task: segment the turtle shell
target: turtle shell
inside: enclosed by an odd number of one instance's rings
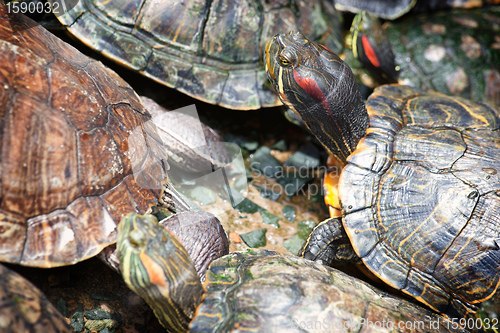
[[[348,11],[356,13],[364,11],[381,18],[393,20],[401,16],[410,11],[417,1],[415,0],[344,0],[336,0],[335,3],[336,8],[342,11]]]
[[[420,331],[428,331],[430,323],[441,321],[443,331],[447,331],[444,318],[405,300],[387,294],[368,284],[335,269],[301,258],[266,250],[248,250],[244,252],[236,252],[220,258],[211,264],[204,287],[206,291],[194,318],[189,327],[191,332],[308,332],[330,331],[347,332],[369,331],[375,325],[384,326],[384,331],[391,331],[407,323],[421,323]]]
[[[0,328],[5,331],[12,332],[18,332],[51,333],[55,332],[62,333],[75,331],[66,323],[65,318],[33,284],[25,279],[21,276],[0,264],[0,307],[2,310],[0,313]]]
[[[399,68],[399,83],[407,84],[424,89],[431,89],[452,95],[459,96],[478,101],[486,102],[492,105],[500,105],[500,9],[496,8],[480,10],[459,10],[412,17],[400,22],[389,22],[383,26],[392,46],[396,64]]]
[[[367,136],[361,140],[340,176],[339,191],[345,230],[357,254],[368,268],[390,286],[409,294],[439,312],[458,319],[476,310],[474,306],[488,299],[499,301],[500,269],[500,160],[500,110],[463,99],[400,85],[389,85],[377,89],[370,97],[367,103],[370,125]]]
[[[47,267],[71,264],[95,255],[108,245],[116,241],[116,225],[125,214],[133,211],[144,212],[157,202],[161,189],[161,181],[166,177],[163,167],[166,157],[155,129],[135,92],[119,77],[100,63],[85,56],[24,16],[9,16],[3,3],[0,3],[0,119],[1,148],[0,211],[0,260],[32,266]],[[131,134],[138,132],[139,141],[131,141]]]
[[[180,2],[175,0],[161,1],[148,0],[136,1],[125,0],[115,1],[84,0],[76,2],[75,6],[58,17],[71,33],[87,45],[119,63],[161,83],[206,102],[234,109],[253,109],[281,104],[267,81],[261,58],[265,44],[269,38],[281,31],[299,30],[333,50],[341,50],[340,17],[329,2],[321,0],[303,0],[293,1],[273,0],[269,1],[237,0],[195,1]]]
[[[345,11],[349,11],[355,13],[365,11],[370,14],[384,19],[393,20],[398,18],[412,10],[412,12],[429,12],[447,8],[472,8],[490,5],[496,5],[500,4],[500,0],[448,0],[444,1],[440,0],[422,0],[418,1],[414,0],[336,0],[335,5],[338,10]]]

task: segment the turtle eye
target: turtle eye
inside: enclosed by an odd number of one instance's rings
[[[285,49],[279,54],[278,58],[279,62],[282,67],[288,67],[292,65],[295,67],[296,62],[297,64],[297,59],[295,53],[288,49]]]
[[[279,62],[281,66],[286,67],[290,66],[290,64],[291,64],[289,60],[282,55],[280,55],[279,58]]]

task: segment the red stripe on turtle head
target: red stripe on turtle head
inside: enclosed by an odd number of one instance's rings
[[[325,46],[321,44],[318,44],[326,50],[332,53],[334,53],[330,50]]]
[[[369,60],[372,65],[376,67],[380,67],[380,61],[379,61],[375,51],[372,47],[367,37],[366,36],[362,36],[362,40],[363,48],[365,54]]]
[[[313,99],[317,102],[321,104],[323,108],[330,114],[330,105],[327,98],[323,92],[320,88],[316,80],[310,77],[302,77],[294,68],[293,75],[295,80],[300,87]]]

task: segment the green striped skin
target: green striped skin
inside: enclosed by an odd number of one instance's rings
[[[145,300],[152,309],[162,325],[170,332],[185,332],[194,314],[196,308],[200,302],[203,290],[199,277],[189,256],[180,242],[165,228],[159,224],[154,216],[150,215],[142,216],[134,213],[126,216],[120,223],[118,227],[118,238],[117,245],[122,275],[129,288]]]
[[[308,40],[299,32],[291,32],[287,35],[279,34],[272,38],[266,46],[265,61],[268,76],[283,103],[295,112],[323,144],[325,148],[345,162],[346,158],[354,151],[359,140],[364,137],[368,123],[368,117],[359,91],[355,86],[354,75],[348,66],[335,54],[316,42]]]

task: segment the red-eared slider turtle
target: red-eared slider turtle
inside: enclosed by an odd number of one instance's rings
[[[280,101],[268,85],[261,58],[265,42],[275,34],[284,29],[301,29],[334,50],[340,48],[340,17],[330,2],[324,0],[272,1],[238,0],[200,1],[155,1],[151,0],[137,1],[124,0],[106,1],[85,0],[68,2],[75,5],[57,16],[69,31],[86,44],[123,65],[139,72],[161,83],[206,102],[234,109],[255,109],[265,106],[276,106]]]
[[[167,230],[156,223],[154,217],[131,215],[119,224],[119,237],[117,244],[124,279],[130,288],[147,301],[161,322],[169,332],[185,332],[189,326],[189,332],[313,332],[329,330],[348,331],[360,331],[377,328],[387,330],[403,331],[405,324],[409,331],[431,331],[430,325],[439,323],[437,332],[453,331],[450,324],[444,318],[405,300],[394,297],[375,288],[362,281],[326,266],[294,256],[283,255],[273,251],[259,250],[231,253],[212,262],[206,275],[206,281],[202,287],[195,270],[182,246]]]
[[[352,46],[354,55],[372,72],[375,79],[380,83],[397,83],[406,84],[425,89],[432,89],[447,94],[464,97],[494,105],[500,105],[500,8],[492,8],[479,10],[460,10],[415,16],[396,22],[386,22],[382,27],[378,19],[365,13],[358,14],[354,19],[351,31],[353,36]]]
[[[351,70],[341,59],[321,45],[307,39],[298,31],[285,35],[278,35],[269,41],[266,50],[268,76],[285,104],[298,114],[328,150],[346,163],[341,175],[338,189],[342,219],[329,219],[315,229],[306,243],[303,253],[307,258],[333,258],[350,243],[367,268],[387,284],[406,293],[435,310],[452,318],[472,318],[478,304],[487,300],[498,301],[500,280],[500,180],[499,176],[500,136],[500,110],[464,99],[401,85],[388,85],[377,89],[369,98],[365,107]]]
[[[64,317],[59,312],[35,286],[15,272],[0,264],[0,331],[5,332],[10,332],[57,333],[74,332],[72,328],[67,324]]]
[[[145,213],[158,203],[163,188],[162,203],[180,213],[175,219],[204,224],[208,217],[196,212],[193,221],[186,217],[187,206],[166,182],[167,156],[165,148],[148,113],[132,88],[113,72],[97,62],[83,55],[22,15],[9,15],[4,4],[0,3],[0,79],[1,140],[3,144],[1,149],[0,260],[29,266],[50,267],[72,264],[98,254],[104,248],[116,242],[116,226],[125,215],[131,212]],[[205,226],[212,226],[203,235],[215,242],[198,249],[210,258],[210,251],[227,253],[227,240],[220,224],[215,226],[209,222]],[[177,227],[179,237],[187,244],[195,239]],[[208,264],[201,262],[198,266],[202,275]],[[212,232],[223,235],[211,237]]]

